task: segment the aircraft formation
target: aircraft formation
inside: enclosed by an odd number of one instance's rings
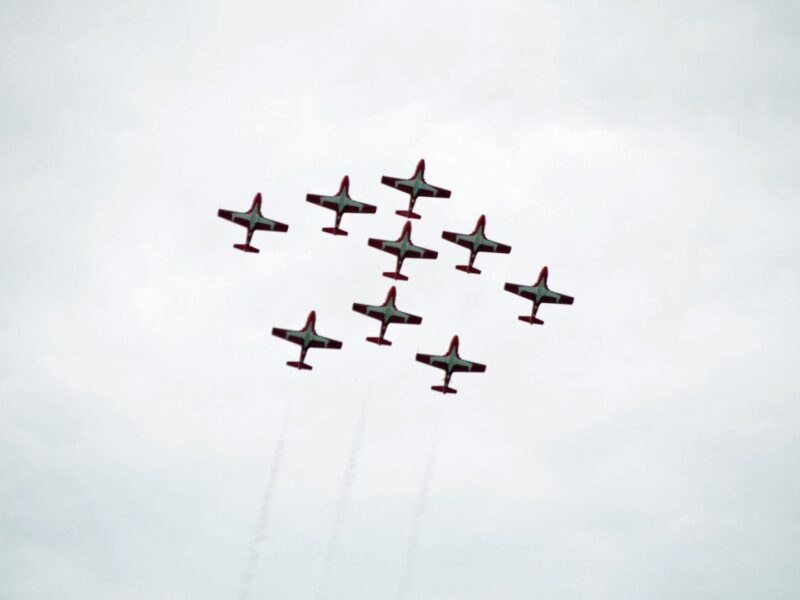
[[[393,255],[396,261],[394,271],[383,272],[383,276],[398,281],[407,281],[409,277],[401,272],[405,259],[437,259],[438,251],[418,246],[411,241],[412,221],[423,218],[414,209],[419,197],[449,198],[452,191],[426,183],[425,177],[425,162],[423,158],[418,164],[412,177],[407,179],[385,176],[381,177],[381,183],[409,195],[408,209],[394,212],[407,219],[397,240],[368,239],[368,246]],[[400,310],[396,305],[397,289],[392,285],[382,305],[354,303],[351,310],[380,321],[379,335],[367,337],[367,341],[383,347],[393,344],[385,336],[389,324],[420,325],[423,317]],[[262,195],[257,192],[248,211],[242,212],[220,209],[217,216],[246,228],[246,243],[232,245],[235,249],[248,253],[259,253],[259,249],[251,245],[255,231],[288,232],[289,225],[262,216]],[[511,253],[511,246],[488,239],[485,232],[486,218],[481,214],[472,233],[442,232],[442,239],[470,250],[467,264],[456,265],[456,269],[468,274],[480,274],[481,270],[474,267],[475,259],[480,252],[506,254]],[[341,228],[341,220],[346,213],[373,214],[378,210],[376,206],[351,199],[349,191],[349,176],[342,179],[338,192],[333,196],[307,194],[305,201],[336,212],[334,226],[321,228],[323,232],[337,236],[347,236],[348,232]],[[311,370],[312,366],[305,362],[307,352],[312,348],[341,349],[343,342],[317,334],[316,329],[316,313],[312,310],[308,315],[304,328],[297,330],[274,327],[272,335],[301,346],[298,361],[287,361],[288,366],[301,370]],[[458,392],[449,385],[453,374],[459,372],[483,373],[486,369],[486,365],[461,358],[459,354],[459,337],[455,334],[446,353],[441,355],[416,353],[416,361],[445,371],[443,385],[434,385],[430,389],[445,394]],[[505,283],[504,290],[532,301],[531,314],[517,317],[524,322],[541,325],[545,322],[536,316],[542,304],[573,304],[574,297],[553,291],[548,288],[548,267],[541,268],[538,279],[531,285]]]

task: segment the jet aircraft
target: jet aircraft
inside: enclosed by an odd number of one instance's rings
[[[512,293],[533,301],[532,312],[530,316],[527,315],[519,316],[519,320],[532,324],[545,324],[542,320],[537,318],[537,312],[541,304],[547,303],[564,304],[572,305],[574,301],[573,297],[551,291],[547,286],[548,270],[547,266],[543,267],[537,280],[532,286],[508,283],[505,284],[504,289]]]
[[[396,280],[408,280],[408,277],[400,272],[405,258],[430,259],[436,259],[439,252],[414,245],[411,239],[411,222],[407,221],[402,230],[400,237],[396,240],[383,240],[372,238],[368,238],[368,245],[396,256],[396,268],[394,272],[384,272],[383,275]]]
[[[399,210],[395,211],[397,214],[410,219],[421,219],[421,215],[414,212],[414,206],[417,199],[422,196],[444,198],[449,198],[451,195],[451,191],[446,189],[430,185],[424,180],[425,164],[424,158],[419,161],[413,176],[409,179],[405,179],[387,176],[382,176],[381,183],[409,194],[409,206],[408,210]]]
[[[234,244],[234,248],[245,252],[254,253],[258,253],[259,249],[251,245],[251,240],[255,231],[263,230],[267,231],[286,232],[288,229],[288,225],[263,217],[261,210],[262,197],[261,193],[257,193],[254,198],[250,209],[246,212],[240,212],[222,209],[218,209],[218,216],[229,221],[247,228],[247,236],[245,244]]]
[[[440,392],[444,394],[453,393],[457,393],[456,389],[449,387],[449,382],[454,372],[485,372],[486,365],[469,361],[461,358],[458,353],[459,339],[456,334],[452,339],[447,353],[443,355],[430,355],[417,353],[416,360],[434,367],[445,370],[444,379],[444,385],[439,386],[437,385],[431,387],[432,390]]]
[[[351,198],[349,194],[349,178],[346,174],[341,182],[339,190],[335,196],[327,196],[311,194],[307,194],[306,201],[334,211],[336,212],[335,227],[323,227],[322,231],[330,234],[346,236],[349,233],[339,227],[342,216],[347,213],[367,213],[371,214],[376,212],[377,208],[373,205],[356,201]]]
[[[393,343],[384,337],[389,324],[394,323],[398,323],[418,325],[422,323],[422,317],[404,312],[397,308],[395,303],[396,299],[396,288],[392,286],[387,295],[385,301],[382,305],[369,305],[357,303],[353,303],[352,310],[381,321],[380,333],[378,337],[367,337],[366,340],[379,345],[390,345]]]
[[[485,215],[481,215],[478,220],[475,228],[471,234],[462,234],[446,231],[441,234],[444,239],[469,249],[470,251],[469,263],[466,265],[458,265],[454,268],[469,273],[481,274],[480,270],[473,267],[474,260],[479,252],[501,253],[506,254],[510,253],[511,247],[507,245],[495,242],[485,237],[485,228],[486,220]]]
[[[298,330],[290,330],[274,327],[271,334],[301,346],[300,356],[299,361],[290,361],[285,364],[300,370],[311,370],[312,366],[305,363],[305,358],[307,351],[311,348],[340,349],[342,346],[342,342],[319,335],[315,330],[316,314],[313,310],[309,313],[304,329]]]

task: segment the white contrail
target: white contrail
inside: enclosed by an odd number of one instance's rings
[[[342,527],[345,519],[351,492],[355,480],[359,454],[362,444],[368,407],[369,393],[362,402],[355,431],[352,441],[342,484],[337,502],[334,521],[326,549],[321,573],[317,588],[314,596],[316,600],[323,600],[327,595],[329,583],[330,572],[334,561]]]
[[[410,590],[422,519],[427,507],[429,493],[439,446],[446,402],[442,401],[440,405],[434,428],[431,444],[428,451],[421,486],[413,519],[411,531],[408,539],[406,553],[398,591],[396,596],[397,600],[405,600]]]
[[[275,447],[268,475],[267,483],[261,505],[258,519],[251,544],[245,569],[243,575],[239,596],[239,600],[247,600],[252,582],[258,562],[261,544],[266,539],[272,502],[280,471],[285,444],[286,436],[290,420],[291,410],[291,399],[287,399],[284,417]]]

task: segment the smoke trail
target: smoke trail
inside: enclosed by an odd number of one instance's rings
[[[267,483],[260,509],[258,520],[254,530],[253,539],[250,546],[247,563],[243,574],[239,596],[239,600],[247,600],[259,557],[261,544],[266,539],[271,507],[275,489],[278,479],[284,451],[286,436],[290,420],[291,410],[291,400],[287,399],[284,417],[275,447],[268,475]]]
[[[396,596],[397,600],[406,600],[410,589],[422,520],[427,507],[429,493],[438,451],[445,408],[444,400],[440,405],[434,428],[431,444],[428,451],[422,480],[412,524],[411,532],[408,539],[405,558],[398,591]]]
[[[339,541],[341,530],[345,519],[351,491],[354,483],[358,464],[358,458],[362,444],[367,413],[369,393],[362,402],[354,435],[351,444],[349,456],[336,506],[335,518],[326,549],[322,570],[314,598],[318,600],[322,600],[327,596],[330,572],[332,567]]]

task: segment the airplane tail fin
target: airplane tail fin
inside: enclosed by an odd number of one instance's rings
[[[392,342],[384,338],[378,337],[367,337],[366,340],[372,343],[374,343],[378,345],[382,345],[391,346]]]
[[[385,272],[384,271],[383,276],[397,280],[402,281],[407,281],[409,277],[398,272]]]
[[[303,362],[295,361],[288,361],[286,364],[291,367],[297,368],[299,370],[312,370],[312,366]]]
[[[458,270],[468,273],[476,274],[480,274],[481,272],[482,271],[470,265],[457,265],[455,268]]]
[[[457,393],[457,390],[448,386],[438,385],[436,385],[431,387],[432,390],[446,394],[450,393],[455,394]]]
[[[337,236],[347,236],[348,232],[338,227],[324,227],[321,231]]]
[[[406,218],[411,219],[422,219],[421,215],[412,211],[406,210],[396,210],[395,213]]]
[[[232,246],[236,249],[243,251],[247,253],[259,253],[260,251],[259,249],[248,244],[235,244]]]
[[[525,315],[517,317],[519,320],[531,324],[543,325],[544,321],[538,318],[530,316],[531,315]]]

